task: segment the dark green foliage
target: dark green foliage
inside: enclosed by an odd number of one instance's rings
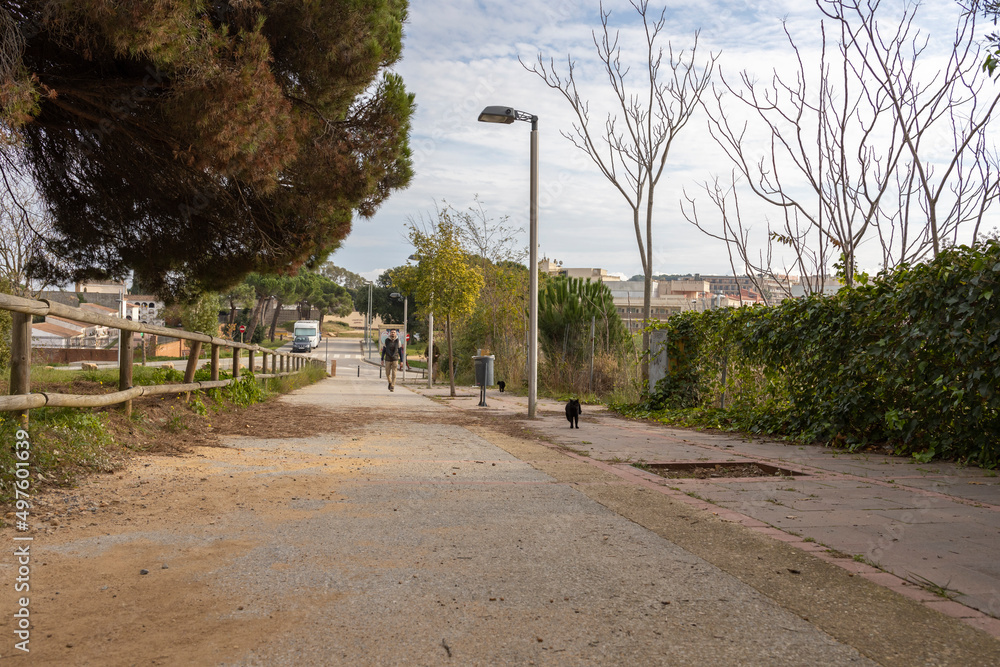
[[[248,309],[244,309],[236,316],[233,339],[241,342],[253,344],[260,344],[266,338],[266,330],[264,325],[258,324],[254,329],[253,334],[249,333],[249,328],[240,336],[238,328],[241,325],[246,327],[250,327],[251,311]]]
[[[24,164],[54,218],[54,232],[46,239],[48,253],[59,261],[38,260],[30,266],[33,275],[58,281],[127,275],[131,269],[144,288],[169,300],[225,289],[249,272],[290,273],[303,263],[317,264],[348,235],[354,213],[370,217],[392,191],[407,185],[412,175],[408,137],[413,98],[389,67],[400,57],[406,0],[296,2],[291,0],[197,3],[166,0],[157,3],[1,1],[10,55],[0,79],[0,124],[16,139],[5,143],[6,164]]]
[[[601,374],[610,376],[597,378],[597,384],[608,390],[616,384],[616,377],[622,375],[616,361],[622,361],[625,350],[631,348],[631,339],[614,306],[610,290],[603,283],[560,276],[545,281],[539,292],[538,326],[541,358],[549,388],[587,388],[589,384],[589,367],[591,355],[591,325],[594,327],[594,356],[601,359]]]
[[[582,350],[585,346],[589,353],[590,328],[592,320],[596,319],[595,327],[596,348],[603,351],[609,351],[627,341],[628,334],[614,306],[610,290],[603,283],[559,276],[546,282],[539,294],[539,317],[538,322],[539,336],[543,350],[547,354],[566,357],[573,350]]]
[[[825,441],[853,448],[888,442],[899,451],[927,459],[935,456],[967,460],[994,467],[1000,460],[1000,310],[992,299],[1000,286],[1000,244],[992,240],[974,248],[962,247],[944,251],[934,261],[881,274],[869,284],[841,290],[837,295],[788,300],[775,307],[728,309],[674,317],[663,325],[670,331],[671,376],[657,386],[646,409],[695,407],[719,421],[718,408],[725,396],[724,423],[734,428]]]

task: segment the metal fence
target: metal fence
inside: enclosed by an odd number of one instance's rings
[[[286,376],[299,372],[309,364],[324,364],[320,361],[207,335],[136,322],[46,300],[34,300],[0,293],[0,308],[12,312],[11,363],[9,395],[0,397],[0,411],[18,412],[25,416],[27,410],[43,407],[99,407],[123,403],[128,414],[131,410],[131,400],[143,396],[187,392],[225,386],[241,377],[243,350],[247,355],[247,370],[252,373],[256,370],[256,356],[261,356],[260,372],[253,375],[260,379]],[[119,329],[119,374],[118,391],[104,394],[88,395],[50,393],[30,393],[30,375],[32,355],[31,338],[32,317],[52,315],[83,323]],[[190,340],[190,350],[182,383],[132,386],[134,360],[133,337],[134,332]],[[193,381],[202,347],[207,344],[211,346],[210,364],[211,380],[197,382]],[[219,380],[219,361],[221,348],[232,348],[232,380]]]

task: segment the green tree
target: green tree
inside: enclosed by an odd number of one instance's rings
[[[219,334],[219,324],[220,302],[218,293],[205,293],[197,300],[181,307],[180,315],[183,327],[186,331],[203,333],[214,336]]]
[[[472,312],[483,285],[483,278],[473,259],[463,246],[460,227],[448,209],[437,211],[437,218],[422,226],[411,220],[408,227],[408,237],[420,259],[416,266],[404,266],[394,270],[391,275],[393,284],[398,285],[401,291],[411,292],[415,295],[421,316],[431,311],[437,316],[444,314],[448,349],[450,395],[455,396],[455,373],[453,335],[453,323],[459,318]]]
[[[276,282],[274,294],[275,302],[272,314],[268,335],[269,340],[274,341],[279,317],[285,304],[298,302],[301,299],[304,287],[303,281],[298,276],[283,276]]]
[[[388,70],[400,58],[407,0],[329,0],[318,2],[220,0],[212,3],[165,0],[156,3],[13,1],[2,1],[5,44],[0,89],[0,123],[7,138],[2,145],[4,169],[26,168],[54,219],[45,248],[59,263],[42,259],[30,267],[33,276],[64,280],[128,275],[130,269],[155,293],[166,299],[187,299],[204,291],[225,289],[247,273],[289,272],[306,263],[319,264],[349,233],[354,213],[369,217],[394,190],[407,186],[412,174],[408,136],[414,101],[399,76]]]
[[[299,276],[304,288],[302,293],[303,313],[311,312],[313,306],[319,310],[321,320],[328,314],[348,315],[353,309],[353,303],[349,292],[343,287],[324,275],[304,270]]]
[[[546,376],[552,380],[574,388],[580,385],[581,372],[592,352],[618,357],[631,340],[630,336],[615,307],[610,289],[604,283],[560,276],[546,280],[539,294],[539,338],[544,361],[548,369]]]
[[[519,385],[525,377],[525,366],[528,317],[529,272],[523,262],[528,252],[523,243],[523,229],[514,227],[506,215],[498,219],[490,216],[485,206],[477,196],[473,205],[462,211],[445,204],[444,206],[459,226],[465,247],[476,255],[475,261],[483,276],[483,288],[473,310],[456,329],[458,341],[457,347],[462,358],[473,356],[481,348],[488,349],[495,357],[494,374],[512,387]]]
[[[356,290],[367,285],[366,279],[361,276],[346,269],[337,266],[328,261],[319,268],[319,273],[329,278],[338,284],[350,290]]]
[[[245,282],[241,282],[219,296],[221,307],[229,309],[228,324],[231,325],[235,323],[238,310],[250,308],[255,304],[255,297],[253,288]]]

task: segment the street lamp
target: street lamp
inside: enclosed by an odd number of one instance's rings
[[[529,341],[528,364],[528,418],[534,418],[536,413],[537,386],[538,336],[537,330],[538,308],[537,214],[538,206],[538,145],[537,132],[538,116],[503,106],[488,106],[480,114],[478,118],[480,122],[511,124],[517,120],[531,123],[530,144],[530,195],[529,218]]]
[[[366,318],[366,335],[367,355],[370,359],[372,351],[371,346],[372,305],[373,301],[372,296],[372,281],[366,281],[369,288],[368,293],[368,310]]]
[[[404,353],[403,359],[400,360],[408,367],[408,364],[405,351],[408,344],[406,336],[406,332],[408,312],[408,297],[405,296],[399,293],[394,292],[389,294],[389,297],[404,302],[404,308],[403,329],[402,342]]]

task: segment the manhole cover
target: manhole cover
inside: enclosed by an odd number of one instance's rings
[[[677,479],[743,478],[756,477],[782,477],[803,476],[803,473],[767,464],[755,462],[688,462],[684,463],[637,463],[633,466],[666,478]]]

